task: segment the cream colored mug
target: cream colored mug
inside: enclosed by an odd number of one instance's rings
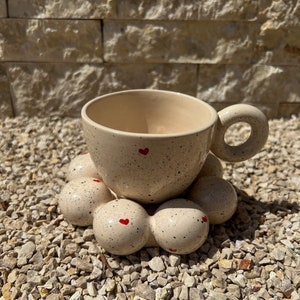
[[[99,174],[107,186],[120,197],[131,199],[141,203],[158,203],[176,197],[187,189],[198,174],[210,150],[222,160],[234,162],[246,160],[254,155],[262,148],[268,137],[268,123],[264,114],[255,107],[244,104],[237,104],[224,109],[218,113],[208,104],[191,96],[169,91],[141,89],[142,90],[130,90],[113,93],[98,97],[88,102],[82,109],[83,132],[89,152]],[[247,141],[237,146],[231,146],[224,141],[224,136],[228,127],[237,122],[247,122],[251,127],[251,134]]]

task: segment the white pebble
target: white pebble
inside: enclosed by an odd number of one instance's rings
[[[151,259],[148,263],[148,264],[151,269],[152,270],[158,272],[165,270],[165,266],[163,260],[162,261],[161,257],[155,257]]]

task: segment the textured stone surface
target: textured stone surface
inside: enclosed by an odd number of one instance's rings
[[[28,64],[10,63],[8,68],[8,72],[11,83],[11,88],[16,114],[44,114],[50,111],[59,111],[60,115],[79,116],[80,107],[87,101],[101,94],[122,90],[137,88],[148,88],[172,90],[196,96],[196,89],[198,83],[197,97],[212,104],[218,110],[234,103],[245,102],[260,107],[270,118],[278,114],[285,116],[299,112],[300,98],[300,86],[296,83],[300,81],[300,67],[294,66],[281,66],[221,65],[201,65],[198,70],[199,75],[197,83],[197,66],[189,64],[104,64]],[[4,114],[11,115],[10,98],[10,92],[4,68],[1,68],[1,87],[2,92],[0,96]]]
[[[265,0],[263,1],[259,1],[259,8],[258,15],[260,20],[266,21],[267,19],[275,21],[279,24],[284,25],[282,24],[292,25],[290,24],[299,25],[300,21],[299,17],[300,15],[300,4],[298,0],[284,1],[286,0],[275,0],[277,1],[269,0]]]
[[[100,22],[91,20],[86,21],[74,20],[41,20],[33,19],[29,20],[23,19],[0,19],[0,60],[5,61],[36,61],[57,62],[61,61],[68,62],[101,62],[102,49],[101,44],[101,27]]]
[[[11,81],[13,99],[17,115],[23,113],[31,115],[45,115],[52,111],[53,112],[58,111],[60,115],[73,116],[79,117],[80,110],[83,104],[94,97],[113,91],[138,88],[148,88],[172,90],[189,94],[195,95],[196,89],[196,75],[197,67],[192,65],[145,64],[113,65],[63,64],[13,64],[9,64],[8,70]]]
[[[17,115],[23,113],[31,115],[43,115],[57,111],[61,114],[70,115],[74,115],[74,111],[77,116],[79,116],[80,107],[84,104],[85,101],[93,97],[97,94],[104,76],[103,67],[86,65],[62,64],[10,64],[8,70],[11,79],[12,93]]]
[[[53,112],[58,109],[67,115],[78,116],[78,106],[96,95],[129,88],[154,88],[174,90],[197,96],[207,101],[219,110],[233,103],[246,102],[259,107],[270,117],[288,116],[300,112],[300,0],[265,0],[261,1],[253,0],[205,0],[201,1],[187,0],[145,0],[137,1],[115,0],[70,0],[62,1],[0,0],[0,65],[0,97],[1,117],[13,115],[13,108],[19,114],[23,113],[27,114],[41,112],[46,108]],[[5,63],[12,67],[6,75]],[[11,98],[14,105],[12,110]]]
[[[275,22],[271,21],[267,21],[261,26],[259,35],[258,39],[257,58],[261,63],[270,63],[284,65],[293,65],[300,64],[300,25],[295,25],[285,26],[281,28]]]
[[[121,18],[168,19],[173,20],[177,19],[194,20],[204,19],[221,20],[237,20],[254,19],[257,14],[257,1],[252,0],[242,1],[238,1],[232,0],[228,1],[224,0],[210,0],[200,1],[188,0],[184,1],[180,0],[159,0],[151,1],[153,0],[132,1],[120,0],[118,3],[118,17]]]
[[[166,62],[189,63],[218,63],[222,64],[235,63],[250,63],[253,53],[256,25],[248,22],[229,22],[189,21],[176,22],[148,21],[147,23],[139,21],[120,21],[106,20],[104,23],[104,57],[106,61],[113,62]]]
[[[6,0],[0,0],[0,18],[7,17],[7,11]]]
[[[276,1],[267,0],[265,1],[260,1],[259,13],[259,17],[261,25],[258,37],[258,48],[257,58],[261,60],[264,63],[271,63],[288,65],[293,64],[300,64],[300,2],[295,0],[289,1],[280,0]]]
[[[280,102],[300,102],[300,86],[296,83],[300,81],[300,67],[255,65],[200,65],[199,70],[198,87],[197,96],[201,99],[210,103],[217,102],[225,102],[225,105],[232,103],[246,102],[260,107],[267,115],[272,117],[276,116]]]
[[[111,17],[115,14],[115,0],[66,0],[62,1],[44,0],[40,1],[24,0],[9,0],[8,5],[9,13],[10,17],[17,17],[24,18],[22,17],[33,18],[54,18],[85,19],[98,19],[102,18]]]
[[[0,63],[0,118],[2,118],[6,116],[13,116],[13,112],[11,104],[11,99],[9,85],[8,79],[6,74],[6,70],[4,65]]]

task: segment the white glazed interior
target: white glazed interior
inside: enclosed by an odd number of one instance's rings
[[[216,122],[217,114],[215,110],[208,104],[194,97],[174,92],[153,90],[129,90],[110,94],[98,97],[86,104],[82,110],[82,117],[93,126],[98,126],[124,134],[128,133],[142,135],[182,135],[202,131],[211,126]]]

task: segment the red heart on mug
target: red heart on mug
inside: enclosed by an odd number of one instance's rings
[[[140,149],[138,150],[140,154],[145,155],[147,155],[149,151],[149,149],[147,148],[143,148],[145,149]]]
[[[119,219],[119,222],[124,225],[128,225],[129,223],[129,219],[125,218],[127,219]]]

